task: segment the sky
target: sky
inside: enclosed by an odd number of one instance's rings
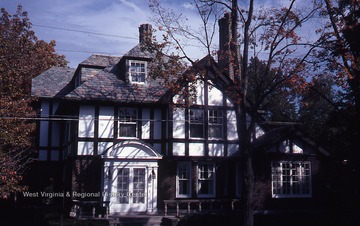
[[[14,14],[19,3],[23,6],[23,11],[27,11],[36,36],[40,39],[48,42],[51,40],[56,40],[56,51],[60,54],[64,54],[69,62],[69,67],[75,67],[93,53],[118,56],[123,55],[138,43],[138,28],[141,24],[148,23],[152,24],[150,20],[151,14],[147,0],[46,0],[0,0],[0,7],[5,8],[10,14]],[[188,6],[188,1],[168,1],[169,6],[175,6],[180,11],[186,11],[191,12]]]
[[[70,67],[76,68],[78,64],[94,53],[107,55],[120,56],[127,52],[138,43],[138,28],[141,24],[148,23],[152,24],[151,17],[153,16],[149,10],[148,0],[0,0],[0,8],[5,8],[10,14],[14,14],[19,3],[23,6],[23,11],[27,11],[33,26],[32,28],[38,38],[47,41],[55,40],[57,53],[65,55]],[[187,23],[193,26],[200,23],[197,11],[189,5],[193,0],[162,0],[162,5],[167,8],[171,8],[178,13],[184,14],[188,19]],[[194,60],[202,58],[206,55],[204,48],[199,48],[199,45],[194,45],[188,48],[188,54]],[[260,0],[256,2],[262,5],[273,6],[278,6],[284,3],[284,0]],[[239,0],[240,4],[246,2],[245,0]]]

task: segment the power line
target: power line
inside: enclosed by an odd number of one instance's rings
[[[107,118],[103,118],[103,119],[95,117],[96,118],[77,117],[26,117],[6,116],[2,116],[0,119],[21,120],[43,121],[82,121],[86,122],[93,121],[93,122],[98,121],[105,121],[121,123],[125,123],[128,121],[123,121],[120,119],[111,118],[111,119]],[[171,123],[175,122],[178,123],[182,123],[189,122],[189,120],[181,119],[177,120],[171,119],[137,119],[132,121],[139,123],[146,121],[147,122],[166,122]],[[295,122],[275,121],[260,121],[256,123],[258,124],[262,124],[283,125],[300,125],[303,123],[299,122]],[[235,119],[227,119],[227,122],[234,122],[237,120]],[[246,122],[250,122],[248,119]]]
[[[83,53],[96,53],[101,54],[116,55],[124,55],[124,53],[113,53],[107,52],[97,51],[93,51],[79,50],[63,49],[56,49],[57,51],[62,52],[68,52]]]
[[[34,26],[46,28],[51,29],[67,31],[82,33],[97,35],[104,36],[120,38],[136,40],[138,40],[138,38],[126,36],[121,36],[117,35],[107,34],[97,32],[93,32],[81,30],[79,30],[64,28],[56,27],[45,25],[35,24],[31,24]]]
[[[82,33],[97,35],[112,37],[121,38],[127,39],[138,40],[138,38],[126,36],[122,36],[110,34],[101,33],[99,32],[95,32],[80,30],[64,28],[51,26],[45,25],[35,24],[31,24],[34,26],[46,28],[51,29],[67,31]],[[205,47],[201,45],[188,44],[184,44],[184,46],[188,46],[200,48],[201,48]]]

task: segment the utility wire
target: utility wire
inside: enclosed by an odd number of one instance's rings
[[[78,50],[62,49],[56,49],[57,51],[62,52],[69,52],[84,53],[95,53],[102,54],[117,55],[124,55],[124,53],[112,53],[108,52],[96,51],[92,51]]]
[[[64,28],[50,26],[37,24],[31,24],[34,26],[46,28],[51,29],[67,31],[82,33],[97,35],[104,36],[120,38],[136,40],[138,40],[138,38],[126,36],[121,36],[117,35],[107,34],[97,32],[93,32],[87,31],[79,30]]]
[[[111,118],[113,119],[106,118],[102,119],[98,118],[86,118],[86,116],[75,118],[77,117],[67,117],[63,118],[59,117],[24,117],[2,116],[0,119],[15,120],[23,120],[44,121],[82,121],[86,122],[95,121],[106,121],[113,122],[117,121],[119,123],[128,123],[129,121],[118,119]],[[164,119],[166,120],[158,119],[137,119],[130,122],[142,122],[146,121],[151,122],[166,122],[173,123],[171,122],[182,123],[189,122],[189,120],[180,119],[178,120],[172,120]],[[297,122],[292,122],[272,121],[263,121],[261,122],[257,122],[257,124],[263,124],[282,125],[300,125],[303,123]],[[234,122],[237,120],[235,119],[227,119],[227,122]],[[250,122],[248,119],[246,123]]]

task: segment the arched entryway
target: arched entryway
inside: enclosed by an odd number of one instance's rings
[[[114,145],[111,149],[104,153],[103,190],[103,201],[108,201],[110,214],[147,213],[155,213],[157,209],[157,186],[158,162],[162,157],[151,145],[138,141],[125,141]]]

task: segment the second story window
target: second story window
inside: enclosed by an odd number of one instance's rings
[[[137,135],[137,113],[136,109],[128,108],[121,108],[119,111],[119,137],[136,137]]]
[[[202,110],[194,109],[190,109],[189,115],[190,129],[190,137],[195,138],[204,138],[204,111]]]
[[[209,126],[209,137],[212,138],[223,138],[223,112],[219,110],[209,110],[208,114]]]
[[[145,83],[146,75],[147,77],[147,63],[146,61],[142,61],[130,60],[129,63],[129,79],[131,83]]]

